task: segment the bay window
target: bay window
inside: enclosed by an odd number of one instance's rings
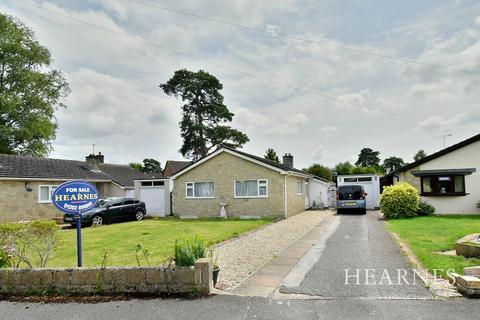
[[[236,198],[253,198],[257,197],[259,198],[264,197],[268,197],[268,180],[264,179],[259,179],[257,180],[253,180],[235,181],[235,187],[234,189]]]

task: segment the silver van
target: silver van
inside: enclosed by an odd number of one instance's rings
[[[337,192],[337,214],[346,213],[350,213],[357,212],[362,214],[366,214],[366,200],[367,192],[366,194],[363,185],[344,185],[338,187]]]

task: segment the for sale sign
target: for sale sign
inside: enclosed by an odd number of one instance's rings
[[[94,207],[98,200],[98,192],[95,186],[88,182],[84,181],[69,181],[62,184],[56,188],[52,195],[52,202],[61,212],[80,214],[89,211]]]

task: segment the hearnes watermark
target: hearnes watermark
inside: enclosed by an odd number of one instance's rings
[[[366,269],[344,269],[345,279],[344,285],[415,285],[422,282],[421,278],[435,281],[443,280],[442,274],[446,274],[451,281],[455,284],[455,277],[450,274],[455,273],[455,269],[449,269],[445,271],[444,269],[433,269],[430,274],[426,271],[421,271],[414,269]]]

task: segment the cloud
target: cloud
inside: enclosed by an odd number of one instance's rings
[[[327,162],[328,161],[332,158],[332,154],[322,145],[318,145],[314,150],[311,157],[314,162],[318,162],[322,164]]]

